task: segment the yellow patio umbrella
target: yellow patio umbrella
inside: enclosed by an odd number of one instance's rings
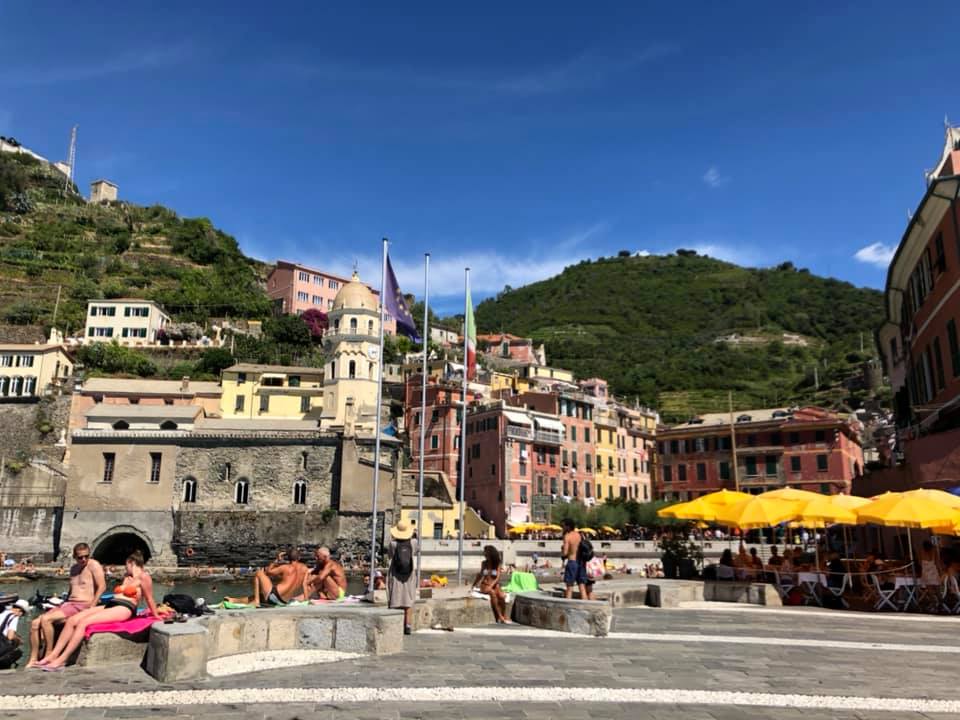
[[[901,493],[906,496],[915,496],[933,500],[949,507],[960,509],[960,497],[951,494],[951,493],[938,489],[920,488]]]
[[[829,496],[832,500],[833,503],[841,507],[854,510],[870,503],[871,499],[863,497],[843,494],[838,494]]]
[[[554,524],[549,524],[545,525],[541,528],[545,531],[558,532],[562,531],[562,527],[558,525]]]
[[[765,492],[760,494],[759,497],[778,499],[792,501],[802,501],[809,502],[823,496],[821,494],[805,490],[789,487],[785,487],[779,489]]]
[[[860,524],[871,523],[889,527],[924,528],[946,527],[960,523],[960,510],[926,496],[909,492],[907,493],[885,493],[855,511]]]
[[[821,495],[803,505],[798,516],[798,523],[818,527],[832,523],[857,524],[857,513],[837,500],[840,496],[834,495]]]
[[[738,527],[742,529],[750,529],[770,527],[795,519],[801,506],[800,502],[758,495],[732,505],[721,508],[717,511],[716,522],[723,524]]]
[[[583,527],[581,528],[577,528],[577,532],[584,533],[590,535],[595,535],[598,533],[595,529],[587,527]]]
[[[746,493],[725,490],[721,490],[716,492],[701,496],[693,500],[664,508],[657,512],[659,517],[672,517],[678,519],[709,521],[714,520],[718,509],[754,497]]]
[[[529,531],[527,525],[523,524],[524,525],[519,525],[508,529],[508,533],[513,534],[523,534]]]
[[[619,531],[612,527],[607,525],[605,525],[601,527],[602,531],[609,534],[619,534]]]

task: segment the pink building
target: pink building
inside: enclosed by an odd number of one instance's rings
[[[315,309],[326,313],[333,308],[334,299],[342,286],[348,283],[350,279],[288,261],[280,260],[267,279],[267,293],[282,313],[301,314],[309,309]],[[388,313],[385,317],[384,327],[386,334],[396,334],[396,321]],[[380,295],[376,289],[370,288],[375,295]]]
[[[550,492],[557,494],[560,483],[560,457],[565,428],[557,416],[510,407],[500,402],[471,407],[467,419],[467,456],[466,501],[488,521],[495,525],[498,537],[506,537],[507,527],[530,521],[549,512],[549,504],[539,505]]]
[[[551,416],[557,416],[564,428],[558,467],[535,468],[535,478],[534,495],[546,496],[544,503],[551,503],[559,495],[567,499],[579,500],[591,505],[593,501],[593,468],[594,464],[593,405],[579,392],[541,392],[529,391],[509,399],[510,404]],[[541,515],[538,508],[533,521],[550,521],[546,515]],[[556,488],[549,485],[552,477],[557,479]],[[539,490],[542,472],[544,491]]]
[[[427,425],[424,448],[424,470],[443,472],[456,489],[459,479],[460,404],[462,400],[462,388],[461,383],[430,378],[427,387],[426,416]],[[419,457],[421,394],[422,390],[421,375],[413,375],[407,381],[405,387],[405,425],[408,433],[411,455],[411,468],[419,469]]]

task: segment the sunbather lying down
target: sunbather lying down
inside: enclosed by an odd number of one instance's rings
[[[309,568],[300,561],[300,552],[292,548],[278,553],[276,560],[265,568],[257,571],[253,579],[253,595],[249,597],[225,597],[224,599],[230,602],[256,605],[283,605],[291,601],[303,599],[304,580]]]

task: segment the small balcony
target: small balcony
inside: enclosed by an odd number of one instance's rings
[[[514,439],[528,441],[534,441],[534,431],[530,428],[513,425],[507,425],[506,430],[506,437],[509,439]]]
[[[539,443],[551,445],[561,445],[563,439],[561,433],[544,430],[537,430],[535,433],[535,441]]]

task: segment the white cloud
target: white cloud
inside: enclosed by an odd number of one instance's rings
[[[772,260],[768,253],[760,249],[745,245],[738,246],[716,243],[704,243],[685,247],[694,250],[699,254],[746,267],[762,267],[770,264]]]
[[[187,59],[190,50],[183,44],[176,45],[144,49],[139,51],[106,58],[100,62],[87,64],[74,64],[43,68],[28,66],[7,69],[0,80],[0,86],[15,87],[25,87],[50,85],[99,79],[108,76],[133,73],[177,64]]]
[[[730,178],[721,174],[717,166],[710,166],[703,175],[702,178],[703,182],[709,187],[713,189],[719,188],[729,182]]]
[[[882,269],[886,269],[889,265],[895,253],[895,248],[879,242],[875,242],[860,249],[854,254],[854,258],[860,262],[874,265]]]
[[[648,257],[654,254],[647,250],[643,249],[640,250],[636,251],[635,256],[640,257]]]

